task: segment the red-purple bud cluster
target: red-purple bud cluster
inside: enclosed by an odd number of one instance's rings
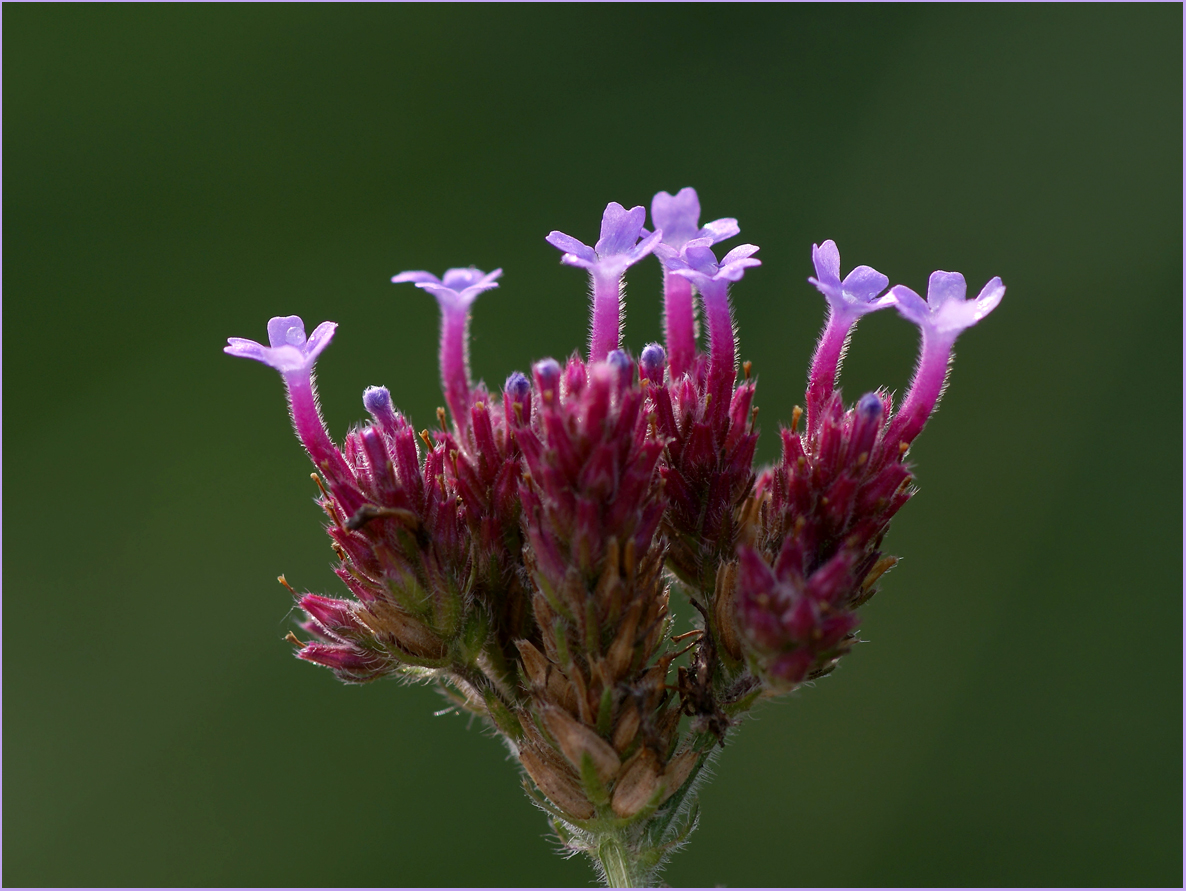
[[[697,589],[711,588],[721,559],[730,559],[737,536],[738,512],[754,484],[753,460],[758,437],[752,405],[756,385],[747,379],[733,390],[731,381],[726,392],[731,400],[713,399],[708,384],[708,361],[698,356],[689,373],[664,383],[661,377],[647,387],[657,433],[668,442],[660,468],[670,506],[663,518],[669,541],[668,564],[680,578]]]
[[[537,410],[531,426],[518,432],[528,474],[520,488],[528,536],[537,571],[556,590],[574,570],[585,580],[599,574],[601,561],[611,540],[623,549],[629,544],[639,556],[648,551],[664,508],[655,469],[664,443],[649,434],[643,390],[634,377],[635,363],[622,351],[613,351],[604,362],[585,363],[574,355],[561,373],[555,360],[544,360],[535,366]]]
[[[830,671],[839,657],[851,647],[857,620],[853,610],[873,595],[875,581],[894,561],[881,555],[881,541],[894,514],[911,496],[909,467],[901,461],[905,450],[885,436],[891,401],[886,393],[868,393],[846,412],[839,392],[834,392],[806,436],[793,429],[782,429],[783,453],[780,463],[759,478],[755,496],[762,506],[750,544],[741,544],[736,596],[738,625],[752,648],[750,660],[756,671],[776,686],[791,686]]]

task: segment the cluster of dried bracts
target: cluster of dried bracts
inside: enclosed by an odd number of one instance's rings
[[[693,825],[695,779],[709,754],[752,703],[828,673],[856,641],[856,609],[873,595],[878,579],[895,561],[880,550],[889,521],[912,493],[907,451],[940,398],[955,337],[996,307],[1005,289],[996,278],[972,301],[959,274],[935,272],[926,300],[866,266],[841,278],[839,252],[831,241],[814,248],[815,285],[828,300],[829,316],[810,369],[805,414],[796,408],[778,465],[755,473],[755,385],[747,362],[739,372],[728,288],[758,262],[754,245],[741,245],[718,260],[712,246],[739,233],[735,219],[700,225],[698,196],[688,189],[655,197],[650,232],[642,209],[609,204],[594,248],[556,231],[547,240],[590,276],[593,306],[588,358],[546,359],[508,378],[501,395],[471,381],[466,353],[470,305],[502,271],[403,272],[392,281],[414,283],[438,299],[442,315],[440,358],[444,399],[437,431],[416,431],[381,386],[366,390],[363,402],[372,419],[335,445],[319,416],[312,368],[336,327],[325,322],[307,338],[299,317],[277,317],[268,322],[269,346],[232,338],[226,352],[265,362],[284,376],[296,432],[312,458],[341,578],[354,599],[300,595],[305,640],[294,636],[300,658],[328,667],[347,683],[393,675],[437,681],[459,707],[484,716],[506,739],[531,781],[527,788],[570,848],[589,852],[615,884],[644,883]],[[835,384],[848,337],[861,314],[891,306],[920,327],[923,347],[909,393],[896,413],[887,392],[868,393],[847,408]],[[665,347],[652,343],[635,359],[619,344],[626,269],[653,253],[664,265]],[[673,636],[669,600],[674,588],[684,593],[697,613],[698,631]],[[697,349],[697,313],[707,324],[707,351]]]

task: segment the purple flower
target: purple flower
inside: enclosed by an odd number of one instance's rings
[[[652,222],[663,234],[662,244],[677,252],[691,240],[706,240],[711,245],[737,235],[740,231],[735,218],[721,218],[700,227],[699,220],[701,211],[699,199],[695,190],[687,186],[674,196],[664,191],[655,195],[652,204]],[[676,275],[664,267],[664,327],[673,378],[678,378],[690,370],[694,361],[696,329],[691,282],[682,276]]]
[[[656,253],[671,273],[688,279],[700,291],[709,328],[710,350],[709,392],[713,401],[714,413],[722,417],[727,410],[735,376],[735,339],[727,292],[728,283],[740,281],[748,267],[761,266],[761,261],[751,256],[759,250],[757,245],[743,244],[729,251],[718,264],[709,237],[688,241],[679,252],[666,245],[657,246]]]
[[[619,348],[622,322],[621,281],[625,271],[651,253],[662,237],[662,232],[650,233],[640,241],[646,214],[643,206],[637,206],[628,211],[620,204],[611,201],[603,215],[600,240],[592,248],[572,237],[555,230],[546,237],[547,242],[564,252],[560,262],[588,270],[593,284],[593,301],[589,361],[603,361],[610,351]]]
[[[836,243],[829,239],[821,245],[813,245],[812,256],[817,275],[808,279],[826,298],[833,312],[855,319],[864,314],[893,305],[893,301],[887,297],[877,298],[889,284],[888,278],[871,267],[862,265],[855,268],[841,281],[840,274],[840,256]]]
[[[467,310],[482,292],[498,287],[496,280],[502,275],[502,269],[497,269],[490,273],[485,273],[475,267],[447,269],[442,279],[426,271],[406,271],[392,277],[392,283],[401,283],[410,282],[432,294],[443,308]]]
[[[829,302],[828,318],[809,372],[806,430],[796,406],[776,466],[757,471],[756,383],[749,362],[739,382],[729,286],[761,263],[751,243],[717,257],[713,245],[740,234],[736,219],[722,218],[701,226],[698,194],[688,188],[654,195],[650,233],[643,208],[608,204],[595,247],[555,231],[546,239],[593,280],[589,361],[545,359],[507,377],[501,393],[471,382],[467,353],[470,311],[478,295],[497,286],[501,270],[404,271],[391,279],[432,293],[441,312],[440,377],[452,425],[438,408],[439,429],[416,431],[384,387],[368,387],[362,401],[371,421],[350,429],[339,446],[330,438],[318,409],[312,371],[337,326],[324,322],[308,337],[298,316],[271,319],[267,345],[231,337],[225,352],[267,364],[282,374],[297,434],[316,464],[321,506],[348,600],[291,590],[305,616],[297,655],[357,684],[392,675],[441,683],[456,706],[481,717],[506,739],[567,846],[599,858],[615,887],[653,884],[655,867],[694,825],[695,782],[713,747],[757,701],[828,673],[856,641],[857,611],[895,560],[881,550],[890,521],[915,492],[906,454],[942,394],[954,340],[999,305],[1005,287],[995,278],[971,301],[960,274],[934,272],[927,300],[864,265],[843,276],[835,242],[813,246],[814,284]],[[921,358],[901,409],[886,390],[871,391],[847,407],[835,382],[851,331],[862,315],[891,305],[921,328]],[[625,270],[653,251],[663,264],[666,345],[648,344],[636,359],[620,345]],[[703,620],[695,631],[673,636],[669,600],[684,593]],[[708,329],[708,350],[697,352],[693,292],[699,292]]]
[[[328,346],[336,330],[336,323],[327,321],[318,326],[310,337],[306,338],[304,324],[299,316],[273,317],[267,324],[270,346],[266,347],[252,340],[241,338],[228,338],[228,344],[223,351],[229,355],[257,360],[284,374],[301,374],[309,371],[322,351]]]
[[[830,397],[835,386],[852,328],[862,315],[893,305],[894,301],[888,296],[878,297],[890,282],[887,277],[868,266],[857,266],[842,281],[840,277],[840,254],[834,241],[828,240],[821,245],[813,245],[812,258],[818,277],[808,279],[827,299],[829,306],[828,320],[819,340],[810,368],[807,401],[809,432],[817,426],[822,408]]]
[[[637,206],[628,211],[616,202],[610,202],[604,211],[599,241],[592,248],[572,237],[555,230],[547,236],[548,243],[563,251],[562,263],[587,269],[592,273],[615,277],[624,273],[626,269],[645,258],[662,238],[662,232],[647,234],[640,242],[646,215],[645,208]]]
[[[224,351],[229,355],[256,360],[280,372],[286,386],[295,431],[316,465],[330,476],[331,483],[343,481],[349,475],[340,453],[330,437],[320,414],[312,378],[313,367],[320,354],[329,344],[337,327],[336,323],[325,321],[315,329],[311,337],[306,338],[304,324],[298,316],[273,317],[267,324],[270,346],[266,347],[252,340],[241,338],[229,338]]]
[[[741,280],[747,267],[761,266],[761,261],[751,256],[760,249],[756,245],[744,244],[732,249],[718,262],[711,246],[713,242],[709,236],[690,240],[678,251],[666,245],[660,245],[655,251],[667,269],[690,280],[703,293],[715,283],[735,282]]]
[[[410,282],[436,297],[441,310],[440,371],[445,398],[458,431],[463,433],[468,429],[471,384],[468,360],[468,335],[469,309],[480,294],[498,286],[496,281],[502,274],[501,268],[487,274],[474,267],[448,269],[442,280],[425,271],[406,271],[392,277],[392,283]]]
[[[936,407],[946,384],[953,344],[962,331],[974,325],[995,309],[1003,298],[1006,289],[998,276],[990,280],[975,299],[966,300],[966,283],[963,274],[937,271],[930,276],[926,301],[909,288],[899,285],[892,288],[886,298],[896,305],[900,314],[920,327],[921,336],[920,355],[907,398],[889,430],[894,440],[909,445],[917,436]]]
[[[904,285],[896,285],[884,299],[896,306],[900,314],[937,339],[954,341],[962,331],[978,323],[998,306],[1006,290],[1000,278],[996,276],[986,284],[977,297],[971,300],[966,299],[966,283],[963,274],[937,271],[930,276],[927,301]]]
[[[738,235],[740,231],[736,218],[721,218],[699,227],[701,209],[698,195],[692,187],[686,187],[673,196],[663,190],[654,196],[652,204],[652,222],[663,233],[662,242],[678,251],[689,241],[696,239],[708,239],[711,245]]]

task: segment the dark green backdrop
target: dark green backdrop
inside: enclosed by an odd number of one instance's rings
[[[963,270],[974,290],[998,273],[1010,289],[1000,310],[964,339],[944,406],[915,449],[921,493],[898,518],[888,544],[905,558],[865,613],[862,644],[833,677],[759,713],[728,747],[704,796],[701,827],[666,875],[672,885],[1176,885],[1182,881],[1181,541],[1182,19],[1181,6],[27,6],[4,8],[4,884],[383,885],[585,884],[589,867],[557,858],[499,743],[457,717],[434,717],[436,693],[387,683],[352,689],[290,655],[291,604],[276,573],[309,590],[339,592],[303,454],[288,429],[277,375],[220,353],[228,335],[262,338],[267,317],[289,312],[342,325],[320,366],[322,399],[335,436],[362,415],[361,389],[380,382],[423,425],[437,406],[434,301],[387,279],[402,269],[504,266],[503,286],[476,305],[472,367],[492,384],[546,354],[563,355],[585,339],[585,284],[542,239],[553,227],[591,239],[606,201],[648,204],[655,190],[697,186],[708,218],[735,215],[766,263],[734,289],[742,353],[760,373],[764,461],[776,458],[775,427],[799,400],[824,303],[806,282],[812,240],[837,239],[847,264],[868,263],[921,291],[933,268]],[[915,356],[914,327],[886,312],[862,323],[843,382],[850,397],[882,383],[902,389]],[[650,261],[632,276],[626,339],[635,351],[659,333],[658,266]]]

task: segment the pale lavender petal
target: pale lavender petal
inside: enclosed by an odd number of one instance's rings
[[[459,292],[473,285],[482,279],[484,274],[474,266],[465,268],[453,268],[446,271],[440,282],[445,286]]]
[[[630,250],[626,254],[629,264],[632,265],[638,262],[650,254],[661,242],[665,234],[661,229],[652,233],[647,236]]]
[[[749,244],[743,244],[731,250],[725,255],[720,264],[722,267],[750,257],[760,249],[757,245]]]
[[[273,317],[267,324],[270,346],[275,348],[287,345],[299,346],[304,343],[305,339],[303,322],[300,317],[295,316]]]
[[[232,356],[251,359],[267,363],[266,353],[270,349],[258,343],[249,339],[230,337],[227,346],[223,348],[225,353]]]
[[[715,278],[722,279],[735,282],[740,280],[744,275],[745,269],[762,265],[761,261],[755,258],[744,258],[722,265]]]
[[[583,257],[569,253],[564,253],[561,258],[561,264],[587,269],[591,272],[599,269],[599,263],[596,259],[592,260],[588,260]]]
[[[305,349],[305,354],[308,359],[313,360],[328,346],[333,337],[337,327],[337,323],[326,321],[317,326],[308,339]]]
[[[698,223],[701,211],[698,195],[692,187],[686,187],[673,196],[663,190],[653,197],[651,216],[655,226],[663,231],[665,243],[678,249],[698,235]]]
[[[887,295],[893,302],[901,315],[920,327],[928,326],[930,317],[930,308],[920,295],[904,285],[897,285],[890,289]]]
[[[842,285],[843,292],[860,303],[870,303],[889,286],[889,278],[869,266],[857,266],[845,278]]]
[[[998,306],[1002,299],[1006,289],[999,276],[989,281],[974,301],[978,307],[978,321],[986,316]]]
[[[694,239],[686,244],[682,252],[683,258],[689,267],[709,276],[715,275],[718,266],[716,258],[707,239]]]
[[[735,218],[722,218],[708,223],[697,232],[694,237],[701,238],[706,237],[711,239],[714,244],[733,237],[740,233],[738,222]]]
[[[817,287],[821,285],[840,286],[840,255],[836,243],[830,239],[819,245],[813,245],[812,257],[819,283]]]
[[[680,251],[669,245],[661,242],[654,247],[654,253],[666,267],[670,269],[687,268],[687,264],[680,255]]]
[[[966,282],[962,274],[947,272],[939,270],[932,273],[929,279],[927,301],[933,311],[937,310],[945,303],[950,300],[964,301],[966,294]]]
[[[405,271],[391,278],[392,283],[400,283],[411,282],[415,283],[426,282],[440,283],[440,279],[436,276],[426,271]]]
[[[638,206],[628,210],[616,202],[609,202],[603,215],[600,238],[594,248],[597,255],[601,258],[619,254],[626,254],[634,247],[646,218],[645,208]]]
[[[597,258],[595,251],[591,248],[573,237],[558,231],[553,231],[546,237],[546,241],[563,252],[588,263],[594,263]],[[568,265],[579,265],[571,263]]]

